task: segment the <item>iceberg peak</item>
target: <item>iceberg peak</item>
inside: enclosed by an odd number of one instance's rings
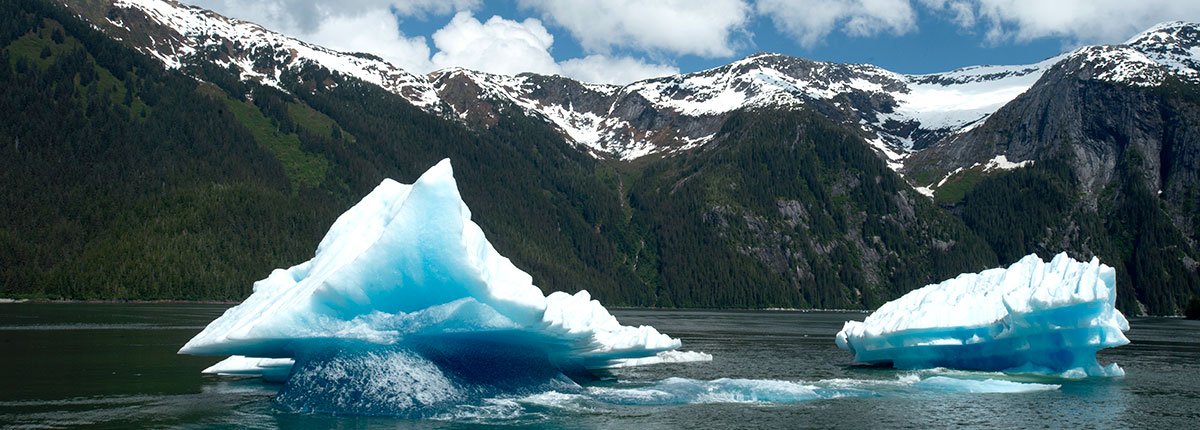
[[[680,342],[649,327],[625,327],[585,291],[544,295],[529,276],[493,248],[461,199],[448,158],[429,169],[410,186],[387,179],[335,221],[310,260],[286,269],[277,269],[254,285],[254,293],[242,303],[226,311],[179,350],[181,354],[235,356],[207,370],[212,373],[257,374],[290,381],[300,371],[308,382],[319,380],[311,367],[289,370],[287,359],[297,364],[337,359],[360,364],[366,359],[410,363],[430,361],[443,372],[469,367],[466,356],[493,361],[499,353],[518,351],[534,366],[572,375],[623,364],[680,347]],[[452,356],[453,366],[434,358]]]

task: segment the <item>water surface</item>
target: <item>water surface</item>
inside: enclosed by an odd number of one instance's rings
[[[1131,319],[1130,345],[1100,352],[1101,363],[1116,361],[1127,371],[1127,377],[1069,380],[1039,376],[945,370],[909,371],[853,365],[849,353],[837,349],[832,338],[847,319],[864,319],[863,313],[618,310],[613,313],[626,325],[648,324],[683,341],[685,350],[710,352],[715,358],[709,363],[666,364],[613,370],[607,378],[570,392],[553,391],[518,397],[500,397],[424,420],[289,413],[272,403],[280,386],[255,379],[220,377],[198,373],[219,358],[180,356],[174,352],[229,305],[193,304],[57,304],[23,303],[0,306],[0,426],[19,428],[57,428],[79,426],[110,428],[455,428],[480,424],[578,428],[769,428],[927,428],[931,427],[1006,428],[1194,428],[1200,421],[1200,322],[1174,319]]]

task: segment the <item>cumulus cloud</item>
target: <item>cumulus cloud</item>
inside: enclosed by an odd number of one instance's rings
[[[653,64],[635,58],[594,55],[583,58],[572,59],[559,63],[549,54],[554,38],[538,20],[531,18],[519,22],[495,16],[482,23],[467,12],[460,12],[444,27],[436,32],[432,38],[438,51],[432,58],[433,68],[461,67],[493,73],[512,75],[524,72],[564,75],[581,81],[603,83],[627,83],[646,78],[678,73],[676,68]]]
[[[996,44],[1015,42],[1019,43],[1041,38],[1063,38],[1067,44],[1106,44],[1121,43],[1131,36],[1160,22],[1176,20],[1200,20],[1200,2],[1171,0],[1063,0],[1051,1],[1029,0],[920,0],[922,5],[953,17],[953,22],[968,30],[979,30],[989,43]]]
[[[535,10],[548,22],[566,29],[587,52],[608,54],[615,48],[622,48],[679,55],[696,55],[704,57],[723,57],[733,55],[738,45],[737,36],[744,28],[750,16],[751,7],[744,0],[714,0],[697,2],[692,0],[519,0],[518,4],[523,8]]]
[[[406,70],[429,70],[432,66],[430,62],[430,49],[424,37],[406,37],[398,30],[395,18],[391,14],[367,13],[355,16],[339,16],[326,19],[317,30],[299,38],[311,43],[337,50],[351,52],[365,52],[377,55],[394,65]]]
[[[909,0],[815,0],[800,2],[785,0],[759,0],[756,5],[756,11],[761,15],[769,17],[779,32],[793,36],[799,44],[805,47],[812,47],[818,45],[834,30],[840,30],[851,36],[860,37],[867,37],[885,33],[900,35],[916,30],[916,15]]]
[[[459,12],[446,26],[434,33],[432,37],[438,52],[433,55],[432,62],[437,69],[455,66],[501,74],[516,74],[522,72],[532,72],[546,74],[559,73],[559,67],[548,51],[555,39],[536,18],[518,22],[494,16],[485,23],[479,21],[466,12]]]

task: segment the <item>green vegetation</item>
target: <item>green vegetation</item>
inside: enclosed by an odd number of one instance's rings
[[[938,187],[935,196],[935,203],[942,205],[953,205],[958,203],[986,177],[980,168],[971,168],[963,171],[951,176],[941,187]]]
[[[1075,198],[1070,190],[1075,190],[1075,180],[1067,164],[1060,161],[1037,163],[1033,166],[980,179],[970,192],[964,193],[962,218],[971,229],[979,233],[992,247],[1002,264],[1009,264],[1028,254],[1040,251],[1037,247],[1038,242],[1047,242],[1045,235],[1048,227],[1059,227],[1067,219]]]
[[[1129,314],[1140,314],[1139,302],[1151,314],[1173,314],[1183,307],[1187,297],[1200,292],[1200,280],[1182,262],[1189,251],[1183,237],[1161,206],[1162,202],[1144,187],[1136,166],[1141,165],[1136,152],[1128,149],[1118,170],[1119,182],[1103,192],[1098,202],[1087,202],[1074,192],[1079,186],[1069,164],[1061,159],[1040,162],[1028,167],[986,178],[964,197],[961,207],[962,218],[971,229],[979,233],[994,249],[1002,264],[1010,264],[1025,255],[1035,252],[1045,258],[1066,251],[1076,258],[1097,257],[1117,269],[1118,307]]]
[[[337,123],[327,116],[305,105],[298,103],[292,102],[287,104],[288,117],[302,130],[311,134],[328,136],[334,139],[341,139],[349,143],[355,142],[355,138],[350,134],[341,130]]]
[[[239,123],[250,131],[255,141],[279,160],[293,186],[293,192],[298,192],[300,187],[316,187],[323,181],[329,168],[328,161],[319,155],[315,156],[301,150],[299,136],[294,133],[282,134],[277,124],[273,124],[253,105],[226,97],[224,102]]]
[[[0,4],[0,110],[6,113],[0,129],[0,226],[0,295],[21,297],[234,299],[244,297],[251,284],[277,265],[305,260],[330,221],[344,208],[345,201],[303,186],[294,194],[281,163],[255,143],[253,135],[232,116],[226,103],[198,93],[196,80],[168,71],[95,31],[59,9],[34,2],[19,1]],[[20,48],[35,42],[51,46],[52,55],[43,58],[37,50]]]

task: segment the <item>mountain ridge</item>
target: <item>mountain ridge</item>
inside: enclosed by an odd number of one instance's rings
[[[869,64],[840,64],[762,52],[707,70],[642,80],[625,85],[587,83],[560,76],[523,73],[512,77],[452,67],[422,75],[407,72],[369,54],[339,53],[272,32],[252,23],[228,18],[169,0],[118,0],[112,3],[117,9],[136,10],[178,32],[168,43],[153,40],[139,49],[160,59],[169,67],[181,67],[181,57],[228,45],[216,58],[217,63],[238,66],[243,79],[256,79],[270,85],[279,79],[281,71],[310,61],[382,86],[428,112],[486,124],[489,114],[473,103],[483,98],[510,104],[552,124],[572,143],[584,147],[595,157],[631,160],[651,155],[669,155],[698,148],[711,139],[724,118],[734,110],[758,107],[812,107],[849,127],[873,145],[893,169],[905,174],[904,161],[909,155],[942,140],[955,137],[985,122],[990,115],[1030,87],[1053,65],[1080,56],[1104,67],[1097,79],[1153,86],[1172,74],[1190,80],[1200,79],[1200,49],[1195,46],[1200,37],[1196,25],[1179,21],[1159,24],[1118,45],[1084,47],[1031,64],[1006,66],[978,65],[933,74],[903,75]],[[447,80],[471,80],[472,88],[444,85]],[[111,24],[125,29],[126,22],[106,16]],[[570,91],[553,91],[553,86],[570,87]]]

